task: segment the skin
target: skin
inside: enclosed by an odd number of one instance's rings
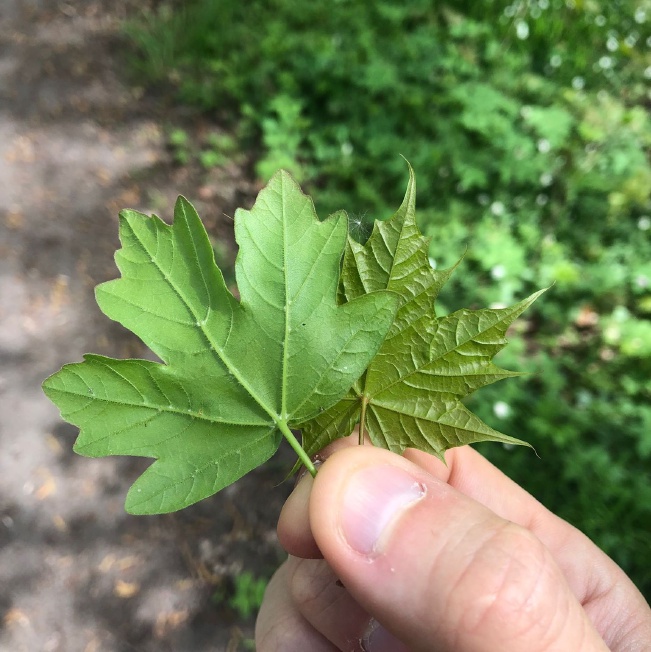
[[[632,582],[616,564],[579,531],[550,512],[470,447],[449,450],[446,466],[430,455],[409,449],[402,457],[381,449],[355,446],[350,438],[330,447],[315,479],[307,475],[300,480],[281,513],[278,528],[279,539],[290,555],[270,582],[256,625],[257,652],[417,651],[494,652],[596,652],[600,651],[635,652],[651,649],[651,609]]]

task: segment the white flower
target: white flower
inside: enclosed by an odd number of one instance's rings
[[[572,80],[572,87],[576,90],[582,90],[585,86],[585,82],[584,78],[579,76],[575,76]]]
[[[529,35],[529,27],[527,23],[522,20],[516,21],[516,34],[518,39],[522,40],[526,40]]]
[[[537,144],[538,151],[542,153],[546,153],[550,151],[551,147],[549,140],[545,139],[540,139]]]
[[[510,415],[511,411],[510,405],[503,401],[496,401],[493,406],[493,411],[496,417],[502,419],[506,418]]]

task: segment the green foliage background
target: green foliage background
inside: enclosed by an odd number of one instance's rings
[[[295,0],[198,0],[162,6],[125,26],[134,47],[132,66],[142,82],[175,86],[179,100],[202,108],[229,123],[241,147],[258,151],[256,173],[264,180],[280,166],[289,169],[316,198],[319,214],[346,207],[362,233],[365,219],[388,217],[400,202],[407,174],[401,153],[411,162],[418,176],[418,218],[424,232],[432,235],[431,258],[436,267],[448,267],[466,252],[462,265],[440,297],[443,310],[511,304],[542,285],[555,284],[530,310],[498,362],[507,368],[532,371],[531,376],[483,389],[468,406],[497,429],[532,442],[541,459],[527,450],[491,445],[479,447],[491,459],[549,507],[587,533],[630,574],[649,599],[651,595],[651,171],[650,163],[651,0],[517,0],[513,2],[349,0],[302,2]]]

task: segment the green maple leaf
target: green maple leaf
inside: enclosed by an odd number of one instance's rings
[[[399,453],[408,447],[418,448],[444,459],[444,452],[451,447],[483,441],[494,441],[529,445],[490,428],[460,402],[478,388],[504,378],[521,375],[498,367],[491,360],[506,343],[505,334],[508,326],[536,299],[540,292],[509,308],[498,310],[462,310],[438,319],[434,311],[434,301],[453,270],[434,271],[428,261],[429,240],[420,233],[415,218],[415,179],[410,166],[410,177],[404,201],[393,217],[385,222],[376,222],[372,233],[364,247],[349,238],[344,259],[339,295],[340,302],[355,300],[370,292],[388,288],[400,296],[400,306],[388,335],[370,366],[342,400],[302,426],[304,448],[310,456],[336,439],[348,435],[360,422],[360,442],[366,432],[374,444]]]
[[[240,247],[235,265],[240,302],[227,290],[202,223],[192,206],[182,197],[177,201],[173,226],[133,211],[122,211],[120,218],[121,249],[115,255],[122,277],[96,287],[96,298],[103,312],[135,333],[163,361],[119,360],[88,354],[84,362],[67,365],[44,382],[45,393],[59,407],[64,418],[81,428],[74,450],[85,456],[132,455],[157,459],[136,481],[127,495],[126,509],[133,513],[159,513],[177,510],[211,495],[270,458],[284,436],[302,453],[289,428],[307,420],[339,401],[373,358],[393,321],[398,299],[392,292],[371,293],[339,306],[336,299],[340,264],[348,227],[343,213],[319,223],[313,205],[287,173],[280,172],[263,189],[251,211],[237,210],[235,217],[236,238]]]

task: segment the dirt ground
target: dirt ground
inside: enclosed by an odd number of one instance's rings
[[[180,123],[191,131],[205,129],[205,119],[162,104],[123,82],[119,19],[142,3],[132,0],[0,0],[0,650],[8,652],[196,652],[246,649],[253,630],[253,618],[242,619],[226,600],[243,568],[260,577],[268,577],[283,557],[274,532],[278,512],[291,486],[280,484],[293,459],[289,450],[215,497],[174,515],[135,518],[124,513],[123,501],[129,485],[149,463],[140,459],[84,459],[71,453],[76,429],[63,423],[40,389],[41,382],[64,363],[79,360],[86,351],[122,357],[145,355],[139,342],[100,313],[93,299],[93,285],[118,275],[112,259],[117,245],[117,211],[126,206],[169,218],[176,194],[184,194],[194,202],[212,234],[232,253],[232,225],[229,217],[238,205],[250,206],[254,188],[238,165],[207,173],[193,166],[177,168],[165,148],[165,128]]]

